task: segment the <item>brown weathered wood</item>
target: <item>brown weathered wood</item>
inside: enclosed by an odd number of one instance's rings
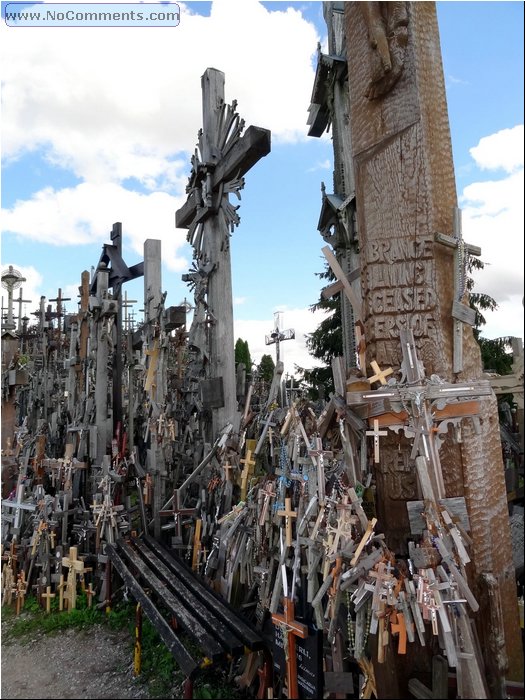
[[[119,552],[125,560],[129,562],[140,578],[152,591],[161,596],[162,602],[176,618],[178,624],[194,636],[208,657],[214,660],[218,660],[224,656],[225,649],[210,633],[195,616],[190,608],[184,602],[168,589],[165,584],[154,572],[147,562],[146,564],[131,547],[121,541],[119,545]]]
[[[155,606],[150,597],[139,584],[115,549],[113,545],[107,545],[107,551],[113,565],[132,595],[142,606],[144,611],[164,642],[184,674],[190,678],[195,677],[200,665],[194,660],[182,644],[174,631]]]
[[[226,156],[217,164],[212,176],[212,187],[215,192],[222,182],[243,176],[263,157],[270,153],[271,147],[271,131],[260,127],[250,126],[245,133]],[[193,192],[185,203],[176,213],[176,228],[188,228],[192,222],[197,211],[197,198]]]
[[[262,649],[264,645],[261,636],[248,621],[240,618],[228,604],[210,588],[202,583],[196,584],[198,580],[185,565],[183,561],[176,559],[157,542],[150,537],[146,537],[145,540],[148,546],[169,569],[173,576],[177,578],[193,591],[194,595],[205,604],[208,609],[213,610],[213,614],[218,618],[240,638],[245,646],[254,651]]]
[[[135,540],[134,545],[142,557],[175,595],[185,603],[195,616],[208,631],[215,636],[218,635],[223,643],[228,647],[230,653],[236,655],[241,654],[244,648],[243,642],[219,619],[215,615],[211,615],[210,607],[204,603],[195,593],[198,579],[195,579],[192,587],[188,586],[182,579],[173,575],[173,571],[146,545],[139,540]]]

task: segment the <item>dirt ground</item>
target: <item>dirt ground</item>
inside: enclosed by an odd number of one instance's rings
[[[2,620],[1,661],[1,699],[13,699],[55,698],[59,699],[150,698],[148,687],[133,677],[133,651],[129,633],[124,631],[115,632],[101,625],[96,625],[86,630],[70,629],[51,635],[34,632],[26,643],[6,638],[8,620]]]

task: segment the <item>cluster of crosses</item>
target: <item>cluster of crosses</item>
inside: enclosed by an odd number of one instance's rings
[[[13,467],[12,487],[2,500],[2,600],[21,608],[28,590],[34,587],[44,608],[75,609],[79,592],[103,607],[112,599],[112,581],[106,546],[132,534],[152,534],[186,559],[193,572],[274,640],[274,664],[288,699],[348,691],[354,681],[347,659],[357,668],[361,698],[376,693],[372,657],[382,665],[394,636],[398,655],[406,655],[410,645],[438,646],[448,667],[456,668],[459,697],[488,697],[482,666],[469,616],[480,607],[468,584],[469,527],[464,498],[446,499],[439,452],[452,424],[459,440],[464,419],[476,423],[484,398],[491,395],[489,382],[449,383],[434,374],[427,378],[411,330],[400,331],[401,371],[367,362],[363,326],[356,323],[358,370],[351,378],[337,359],[333,364],[335,391],[321,408],[300,397],[287,406],[279,402],[280,362],[266,395],[256,397],[225,347],[233,340],[228,236],[239,220],[227,194],[239,194],[246,171],[269,151],[269,131],[245,125],[223,98],[223,74],[210,68],[203,76],[204,125],[192,163],[187,202],[177,213],[177,225],[187,229],[195,260],[186,278],[194,290],[195,312],[190,330],[186,331],[184,307],[165,307],[160,274],[160,241],[145,241],[143,264],[128,267],[122,257],[122,228],[116,223],[93,276],[82,273],[79,310],[64,328],[43,321],[28,350],[30,375],[3,398],[19,408],[12,444],[4,451],[5,465]],[[381,441],[391,433],[402,434],[410,443],[409,461],[417,477],[420,498],[408,504],[412,535],[408,558],[399,558],[388,548],[373,502],[373,469],[381,460]],[[127,302],[121,290],[126,281],[144,276],[144,323],[135,331],[122,318]],[[356,305],[355,293],[328,249],[327,258],[351,304]],[[258,663],[255,655],[242,678],[248,686],[254,679]],[[422,698],[434,694],[415,679],[410,688]]]

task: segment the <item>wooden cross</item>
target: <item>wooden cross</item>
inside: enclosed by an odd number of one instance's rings
[[[258,522],[261,527],[265,524],[269,508],[270,499],[276,497],[275,488],[275,484],[272,480],[266,484],[266,489],[260,489],[260,493],[264,495],[264,501],[262,507],[260,511]]]
[[[474,326],[476,319],[476,311],[462,302],[466,289],[467,261],[465,256],[470,255],[481,256],[481,248],[464,243],[462,238],[461,209],[454,207],[454,236],[448,236],[437,232],[435,236],[436,241],[454,250],[454,299],[452,307],[453,327],[453,373],[463,372],[463,323]]]
[[[357,548],[351,561],[351,566],[354,566],[358,559],[363,549],[371,536],[377,520],[376,518],[372,518],[369,522],[366,530]]]
[[[247,488],[247,484],[249,479],[253,473],[253,468],[257,462],[254,460],[252,460],[252,451],[247,449],[246,458],[239,461],[244,464],[244,468],[241,474],[241,485],[240,500],[243,501],[246,499]]]
[[[399,383],[393,386],[383,386],[376,390],[366,391],[347,392],[347,403],[351,406],[364,403],[368,404],[368,418],[377,418],[380,427],[395,426],[404,427],[405,432],[420,433],[419,443],[416,447],[417,451],[423,450],[436,498],[440,499],[445,497],[445,492],[438,451],[439,445],[436,437],[442,430],[441,424],[434,430],[434,422],[443,421],[443,433],[446,433],[448,421],[474,415],[480,412],[480,405],[464,405],[470,402],[456,401],[461,398],[488,396],[492,393],[489,382],[482,380],[453,384],[436,380],[424,381],[424,373],[416,354],[412,330],[402,333],[401,346],[403,357],[402,366],[404,377],[409,383]],[[405,408],[397,412],[392,408],[391,403],[399,403]],[[415,378],[415,384],[410,381],[410,377]]]
[[[229,238],[234,227],[240,222],[235,208],[228,200],[229,192],[238,195],[244,184],[243,176],[263,157],[270,152],[270,131],[251,125],[243,135],[244,123],[236,112],[236,103],[229,105],[225,103],[224,72],[208,67],[201,79],[203,102],[203,127],[199,134],[199,147],[192,158],[192,168],[187,188],[188,200],[176,213],[176,227],[188,229],[188,241],[194,246],[194,257],[198,260],[206,259],[212,267],[205,292],[195,296],[197,308],[193,319],[206,314],[214,320],[208,329],[209,361],[209,380],[219,380],[223,390],[221,405],[213,407],[214,432],[232,420],[237,411],[235,362],[233,353],[224,352],[234,334],[233,328],[231,267]]]
[[[46,593],[41,593],[41,598],[45,598],[46,600],[46,613],[50,613],[51,609],[51,599],[55,597],[57,593],[51,593],[51,586],[47,586],[46,589]]]
[[[339,542],[341,538],[344,540],[351,540],[351,525],[358,519],[354,516],[338,517],[336,528],[330,525],[327,528],[328,532],[333,536],[330,549],[329,554],[337,553],[339,546]]]
[[[337,286],[333,285],[330,288],[331,296],[342,289],[344,292],[351,304],[354,314],[355,321],[360,321],[362,316],[362,307],[361,303],[346,277],[344,272],[338,262],[336,257],[328,246],[321,248],[324,255],[338,281]]]
[[[27,592],[27,583],[25,579],[25,572],[22,570],[18,575],[14,592],[16,597],[16,615],[18,616],[20,612],[24,605],[26,592]]]
[[[224,471],[225,476],[225,480],[231,482],[232,480],[232,476],[231,472],[233,468],[232,464],[226,463],[221,465]]]
[[[272,613],[272,622],[276,625],[281,625],[286,636],[285,645],[285,652],[287,647],[287,654],[285,653],[287,672],[287,679],[288,689],[287,698],[291,700],[299,698],[297,668],[296,641],[296,637],[303,639],[308,638],[308,627],[294,619],[294,603],[289,597],[283,597],[283,606],[284,610],[283,614],[277,613]]]
[[[88,608],[92,608],[92,599],[95,593],[92,582],[90,582],[88,586],[85,590],[86,595],[88,604]]]
[[[19,297],[14,301],[18,301],[18,314],[17,329],[20,334],[22,326],[22,304],[27,303],[31,303],[33,300],[27,300],[23,299],[22,287],[19,290]]]
[[[64,607],[64,594],[67,583],[65,582],[63,574],[60,574],[59,582],[56,587],[59,594],[59,611],[62,612]]]
[[[16,490],[16,500],[14,501],[7,499],[2,500],[1,505],[4,507],[15,510],[14,523],[13,521],[14,535],[18,536],[22,520],[22,511],[26,510],[33,511],[36,509],[36,503],[26,502],[25,497],[25,484],[23,478],[19,477],[19,478]]]
[[[407,629],[406,627],[403,613],[392,611],[390,615],[390,627],[392,635],[399,635],[398,648],[398,654],[406,654],[407,642]]]
[[[202,523],[202,519],[196,519],[193,548],[192,561],[192,571],[198,571],[199,556],[202,546],[201,537]]]
[[[285,517],[285,522],[286,544],[287,547],[292,545],[293,538],[292,535],[292,518],[297,518],[297,512],[292,510],[291,505],[291,498],[287,497],[285,500],[285,510],[277,510],[277,515]]]
[[[184,508],[181,504],[181,494],[180,489],[175,489],[173,493],[172,502],[172,508],[169,510],[160,510],[158,514],[161,517],[173,516],[175,523],[175,527],[176,537],[181,537],[182,535],[181,521],[183,516],[194,516],[197,512],[197,508],[193,507]]]
[[[388,431],[379,431],[379,423],[378,419],[374,419],[373,423],[375,428],[371,431],[366,431],[366,435],[374,437],[374,463],[379,463],[379,437],[388,435]]]
[[[155,385],[156,387],[156,374],[159,358],[160,351],[159,346],[159,340],[156,338],[152,349],[144,352],[150,358],[144,387],[144,391],[150,393]]]
[[[387,384],[385,377],[393,373],[393,369],[391,367],[385,370],[381,370],[378,364],[375,360],[372,360],[370,364],[375,373],[372,377],[368,377],[367,381],[371,384],[378,381],[383,385]]]
[[[330,451],[323,451],[322,439],[319,437],[315,437],[315,447],[310,448],[308,451],[309,456],[316,459],[317,469],[318,493],[319,503],[322,507],[325,502],[325,485],[324,462],[324,457],[332,457],[333,453]]]
[[[63,315],[63,311],[62,302],[71,300],[71,298],[66,298],[62,297],[62,291],[59,287],[58,291],[57,298],[49,299],[50,302],[57,302],[57,308],[56,315],[58,319],[58,326],[60,329],[60,320]]]
[[[68,610],[70,611],[76,608],[76,575],[83,575],[85,571],[86,571],[84,561],[77,559],[78,548],[75,546],[71,546],[69,550],[69,557],[62,557],[62,566],[63,566],[69,569],[68,574],[66,592],[65,596],[68,603]]]

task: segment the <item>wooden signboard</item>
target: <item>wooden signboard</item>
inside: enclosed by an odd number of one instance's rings
[[[304,699],[323,698],[323,671],[322,666],[323,656],[322,652],[323,636],[322,631],[310,629],[308,637],[304,639],[297,637],[296,642],[297,663],[299,698]],[[277,625],[274,628],[273,660],[275,672],[284,680],[286,676],[286,664],[283,643],[283,634],[281,626]]]

